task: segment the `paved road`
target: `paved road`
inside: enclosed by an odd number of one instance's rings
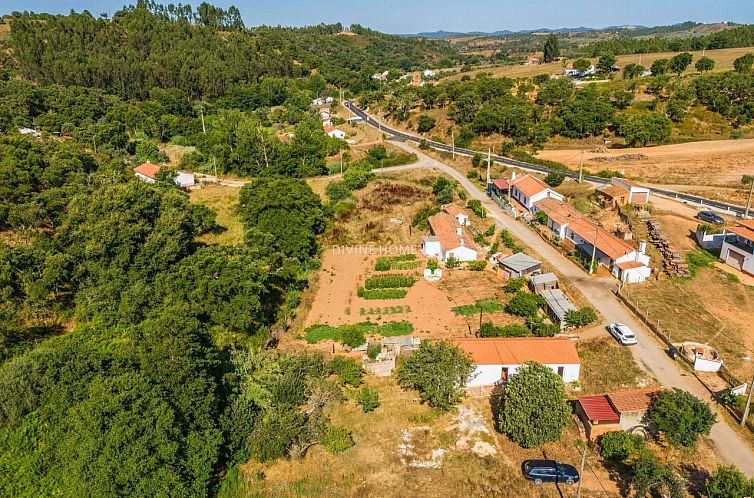
[[[476,185],[451,166],[433,159],[403,142],[390,142],[404,150],[415,153],[419,158],[417,163],[374,170],[377,174],[415,169],[436,169],[452,177],[462,185],[472,198],[480,200],[487,210],[488,216],[494,220],[499,228],[504,228],[556,267],[561,274],[569,280],[602,315],[607,322],[621,322],[627,324],[637,333],[639,344],[630,348],[639,366],[651,374],[663,385],[680,388],[692,392],[702,399],[710,400],[709,393],[695,377],[686,373],[667,356],[664,350],[645,327],[623,306],[613,293],[618,284],[616,279],[590,276],[573,262],[543,240],[538,235],[523,224],[510,217]],[[724,420],[715,424],[711,431],[710,438],[720,458],[727,464],[734,464],[750,477],[754,477],[754,452]]]
[[[743,207],[676,191],[654,187],[650,189],[654,195],[674,199],[708,209],[713,209],[734,216],[743,216],[745,211]],[[417,142],[423,139],[421,138],[386,126],[351,102],[347,101],[343,103],[347,109],[363,119],[366,123],[402,140],[412,140]],[[548,173],[554,171],[575,179],[579,177],[578,173],[568,171],[556,170],[542,166],[516,160],[492,154],[490,159],[494,162],[541,173]],[[426,140],[428,144],[435,149],[467,156],[473,156],[477,151],[451,146],[430,140]],[[582,180],[598,185],[610,184],[610,180],[602,177],[584,175]]]

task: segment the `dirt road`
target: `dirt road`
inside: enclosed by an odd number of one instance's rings
[[[611,278],[589,276],[582,269],[543,240],[527,227],[509,216],[477,186],[454,168],[427,156],[417,149],[403,142],[391,142],[406,151],[416,153],[420,160],[414,164],[374,170],[375,173],[400,171],[420,168],[439,170],[458,181],[472,198],[480,200],[487,210],[489,218],[494,219],[499,228],[504,228],[553,265],[569,280],[602,315],[609,322],[621,322],[627,324],[637,333],[639,344],[631,348],[634,357],[638,364],[664,385],[690,391],[702,399],[710,400],[710,396],[702,384],[674,363],[641,323],[623,306],[613,294],[618,282]],[[720,458],[726,463],[735,465],[750,477],[754,477],[754,450],[723,420],[712,427],[710,438]]]

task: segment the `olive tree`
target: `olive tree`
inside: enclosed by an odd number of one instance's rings
[[[699,435],[708,434],[716,420],[716,416],[709,406],[690,393],[676,388],[671,391],[665,391],[658,395],[650,407],[648,414],[649,419],[663,432],[671,443],[687,447],[694,447]]]

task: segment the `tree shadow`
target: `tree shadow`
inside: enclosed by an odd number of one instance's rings
[[[691,496],[700,498],[704,496],[707,482],[711,476],[707,470],[691,464],[683,464],[680,468],[680,470],[687,482],[687,491]]]
[[[605,460],[603,464],[608,473],[609,479],[617,484],[618,489],[621,496],[630,496],[630,490],[632,482],[632,473],[630,465],[620,461]]]

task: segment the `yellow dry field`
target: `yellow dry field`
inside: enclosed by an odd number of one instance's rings
[[[196,241],[207,244],[236,244],[243,241],[244,227],[236,211],[236,207],[238,203],[239,188],[214,184],[206,184],[200,188],[190,191],[190,198],[191,202],[202,204],[215,211],[217,215],[216,219],[219,229],[214,232],[203,234]]]
[[[742,139],[693,142],[647,147],[612,149],[608,153],[593,152],[588,149],[584,153],[584,164],[586,168],[595,171],[602,169],[616,170],[629,177],[638,178],[645,182],[655,184],[671,184],[724,187],[738,187],[742,176],[754,174],[754,162],[750,159],[754,153],[754,139]],[[561,149],[559,150],[543,150],[538,153],[537,157],[562,163],[574,169],[579,167],[582,152],[578,149]],[[646,159],[634,160],[621,160],[621,156],[639,154],[646,156]],[[594,160],[607,157],[607,161]]]
[[[480,72],[487,72],[496,77],[522,78],[531,77],[541,74],[562,75],[563,67],[561,61],[552,63],[535,65],[519,65],[483,68],[451,76],[445,79],[457,80],[466,75],[473,77]],[[754,47],[745,47],[741,48],[735,48],[712,50],[706,50],[704,55],[713,59],[716,64],[716,70],[723,70],[732,69],[734,60],[747,53],[754,53]],[[616,66],[622,67],[630,63],[637,63],[649,68],[654,61],[661,58],[672,58],[678,52],[663,52],[659,53],[621,55],[617,57]],[[691,51],[695,61],[702,57],[702,51]],[[695,72],[693,62],[686,72],[691,73]]]

